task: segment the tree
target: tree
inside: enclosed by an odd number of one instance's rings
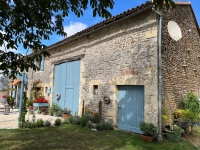
[[[114,5],[114,0],[0,0],[0,45],[5,45],[5,50],[0,50],[0,70],[2,70],[4,74],[14,78],[16,74],[25,70],[28,71],[30,67],[34,70],[40,69],[34,64],[34,60],[41,61],[42,57],[46,57],[51,55],[45,49],[46,46],[40,41],[44,40],[48,40],[52,33],[55,33],[59,35],[66,36],[63,25],[64,17],[68,17],[69,13],[73,13],[78,17],[82,16],[84,11],[88,8],[88,4],[92,8],[94,17],[97,15],[101,17],[109,18],[111,15],[108,9],[112,9]],[[26,57],[21,54],[8,51],[6,49],[12,48],[17,50],[19,44],[23,44],[24,50],[34,49],[35,55],[30,57]],[[154,4],[161,8],[162,8],[164,2],[166,3],[166,7],[169,8],[169,4],[173,4],[172,0],[154,0]],[[52,17],[55,17],[55,22],[52,21]]]

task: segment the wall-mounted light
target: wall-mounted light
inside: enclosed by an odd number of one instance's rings
[[[56,93],[56,100],[59,100],[61,96],[61,94],[60,93]]]

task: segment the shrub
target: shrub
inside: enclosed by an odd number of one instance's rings
[[[25,129],[26,128],[31,128],[29,129],[33,128],[33,123],[32,122],[26,121],[24,124]]]
[[[199,113],[200,111],[200,104],[198,99],[197,96],[190,92],[189,92],[186,98],[182,98],[182,104],[181,102],[182,106],[183,109],[188,109],[192,112],[195,113]]]
[[[51,122],[48,120],[47,120],[44,122],[44,126],[48,127],[51,126]]]
[[[73,122],[73,116],[69,116],[68,120],[70,124],[71,123]]]
[[[37,122],[33,122],[32,125],[33,128],[36,128],[37,126]]]
[[[184,121],[193,121],[191,122],[197,121],[199,117],[198,114],[199,113],[195,113],[189,110],[190,109],[183,110],[185,109],[177,109],[176,111],[175,109],[174,116],[176,119],[180,119]]]
[[[107,122],[102,122],[96,125],[96,127],[97,131],[108,130],[113,130],[113,127],[111,123]]]
[[[79,125],[81,122],[81,118],[78,116],[74,116],[72,122],[72,124],[77,125]]]
[[[143,133],[144,135],[151,136],[156,134],[157,132],[157,127],[152,123],[142,121],[140,124],[140,129]]]
[[[86,125],[87,128],[92,128],[92,126],[91,122],[87,122]]]
[[[54,102],[50,108],[50,114],[53,114],[54,113],[58,116],[60,116],[62,112],[62,108],[57,104],[55,103]]]
[[[62,123],[63,124],[69,124],[69,120],[68,119],[64,119]]]
[[[58,117],[55,121],[54,125],[56,126],[60,126],[62,123],[61,119],[59,118]]]
[[[80,123],[82,126],[86,126],[86,124],[89,120],[87,116],[84,116],[80,119]]]
[[[44,125],[44,121],[42,119],[38,119],[37,122],[37,127],[43,127]]]
[[[99,114],[90,110],[91,109],[86,109],[85,112],[85,116],[87,116],[91,122],[95,123],[99,123]]]

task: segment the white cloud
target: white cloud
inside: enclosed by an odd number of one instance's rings
[[[7,42],[5,40],[3,45],[0,45],[0,50],[7,51],[5,52],[11,51],[15,53],[18,52],[14,49],[10,49],[12,48],[7,49]],[[4,34],[5,32],[0,30],[0,32]]]
[[[67,38],[68,37],[78,32],[87,28],[88,26],[86,24],[79,22],[75,22],[71,21],[70,24],[71,25],[65,26],[64,25],[64,30],[67,34]]]
[[[51,20],[54,24],[55,22],[55,17],[53,16],[52,15]]]
[[[4,45],[0,45],[0,50],[6,51],[6,52],[10,51],[16,53],[17,53],[17,50],[15,49],[10,49],[12,48],[7,49],[6,44],[7,46],[7,42],[6,41]]]

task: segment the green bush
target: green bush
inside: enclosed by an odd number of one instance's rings
[[[70,124],[71,123],[73,122],[73,116],[69,116],[68,120]]]
[[[62,112],[62,108],[57,104],[55,103],[54,102],[50,108],[50,114],[54,115],[52,114],[54,113],[58,116],[60,116]]]
[[[111,123],[107,122],[102,122],[98,124],[96,124],[96,127],[97,131],[108,130],[113,130],[113,127]]]
[[[80,123],[82,126],[86,126],[86,124],[89,120],[87,116],[83,116],[82,118],[81,116]]]
[[[60,126],[62,123],[61,119],[59,118],[58,117],[55,121],[54,125],[56,126]]]
[[[32,125],[33,128],[39,127],[37,125],[37,122],[33,122]]]
[[[47,127],[51,126],[51,122],[48,120],[47,120],[44,122],[44,126]]]
[[[68,119],[64,119],[62,123],[63,124],[69,124],[69,120]]]
[[[33,106],[33,100],[29,99],[29,101],[28,99],[26,103],[29,108],[29,106]]]
[[[81,118],[78,116],[74,116],[72,122],[72,124],[77,125],[79,125],[81,122]]]
[[[196,113],[200,113],[200,104],[198,99],[196,95],[195,95],[191,92],[189,92],[186,98],[182,98],[182,102],[181,105],[182,103],[182,108],[185,109],[189,109],[191,112]]]
[[[174,116],[176,119],[180,119],[184,121],[192,121],[193,122],[198,121],[199,115],[198,113],[195,113],[189,110],[190,109],[183,110],[185,109],[177,109],[176,111],[175,109]]]
[[[92,128],[92,126],[91,122],[87,122],[86,125],[87,128]]]
[[[142,121],[139,126],[140,126],[140,130],[144,133],[142,134],[149,136],[156,135],[157,131],[157,127],[152,123]]]
[[[42,119],[38,119],[36,123],[37,123],[37,127],[40,128],[38,127],[43,127],[44,125],[44,121]]]
[[[26,128],[31,128],[29,129],[33,128],[33,123],[32,122],[26,121],[24,124],[25,129]]]

